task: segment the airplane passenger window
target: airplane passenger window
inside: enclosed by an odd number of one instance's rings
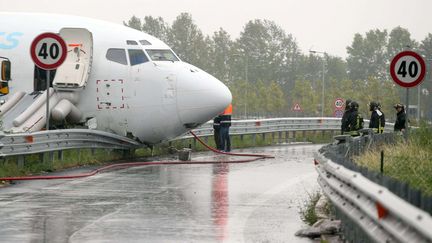
[[[151,43],[149,41],[145,40],[139,40],[140,44],[143,45],[151,45]]]
[[[147,52],[150,57],[153,61],[179,61],[179,60],[174,54],[171,50],[150,49],[149,49],[146,49]]]
[[[136,41],[132,40],[127,40],[126,43],[127,41],[127,45],[138,45],[138,43]]]
[[[120,64],[127,65],[127,62],[126,53],[124,49],[119,49],[111,48],[107,50],[106,58],[109,60]]]
[[[144,63],[149,61],[143,50],[139,49],[128,49],[129,57],[131,66],[132,66]]]

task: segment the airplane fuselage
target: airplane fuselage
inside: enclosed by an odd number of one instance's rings
[[[12,64],[12,79],[9,83],[10,95],[18,91],[33,92],[40,86],[36,77],[38,71],[30,56],[30,45],[34,38],[44,32],[58,33],[65,28],[85,29],[91,33],[93,43],[91,47],[92,55],[89,59],[88,75],[82,87],[58,89],[76,94],[78,98],[76,106],[82,113],[81,123],[92,119],[96,121],[96,129],[113,132],[121,135],[137,137],[141,141],[147,143],[156,143],[176,137],[209,120],[223,110],[231,101],[231,94],[226,86],[217,79],[198,68],[181,61],[167,45],[156,38],[142,32],[123,26],[81,17],[57,15],[9,13],[0,13],[0,55],[9,58]],[[62,82],[61,72],[56,72],[55,82]],[[66,40],[71,52],[78,43],[70,43]]]

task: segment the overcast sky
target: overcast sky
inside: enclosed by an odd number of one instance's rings
[[[160,16],[170,24],[180,13],[185,12],[191,13],[196,24],[206,34],[211,35],[221,27],[227,31],[233,39],[238,37],[240,32],[249,20],[258,19],[266,19],[274,21],[286,31],[294,36],[302,50],[306,53],[310,48],[320,51],[324,51],[337,56],[346,57],[346,47],[350,45],[355,33],[364,33],[374,28],[391,30],[395,27],[400,26],[409,30],[413,38],[419,41],[423,40],[428,33],[432,33],[432,0],[426,0],[286,0],[146,0],[15,0],[0,0],[0,11],[40,12],[59,13],[79,15],[120,23],[129,19],[133,15],[142,18],[148,15],[156,17]]]

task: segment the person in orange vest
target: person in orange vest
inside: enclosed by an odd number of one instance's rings
[[[230,152],[231,150],[231,146],[229,133],[229,129],[231,125],[232,105],[231,103],[223,112],[220,116],[221,117],[220,122],[220,134],[221,150],[225,151],[226,152]]]

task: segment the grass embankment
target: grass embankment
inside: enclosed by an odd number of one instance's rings
[[[408,142],[404,142],[402,138],[395,145],[384,145],[371,151],[367,152],[361,156],[354,158],[355,162],[366,167],[376,171],[380,171],[380,167],[381,151],[384,151],[384,175],[386,175],[407,183],[412,187],[420,190],[427,195],[432,195],[432,127],[425,124],[421,124],[420,128],[411,131]]]
[[[0,161],[0,177],[5,177],[29,175],[38,174],[76,167],[90,165],[101,165],[110,161],[124,159],[123,151],[99,149],[93,150],[89,149],[71,150],[65,150],[61,159],[59,159],[58,152],[54,152],[52,160],[48,158],[48,153],[41,155],[37,154],[25,156],[25,162],[23,166],[19,166],[18,157],[9,157]],[[286,137],[286,133],[281,133],[279,138],[279,133],[265,135],[264,140],[262,134],[238,136],[231,136],[232,148],[234,149],[258,146],[266,146],[282,142],[301,142],[324,143],[331,141],[332,137],[330,133],[297,132],[296,137]],[[148,148],[137,149],[134,155],[128,156],[135,158],[168,155],[172,151],[171,147],[178,149],[186,147],[192,147],[194,151],[203,151],[207,150],[205,147],[192,139],[174,141],[170,144],[167,143],[156,145],[152,151]],[[213,136],[204,139],[210,146],[215,147]]]

